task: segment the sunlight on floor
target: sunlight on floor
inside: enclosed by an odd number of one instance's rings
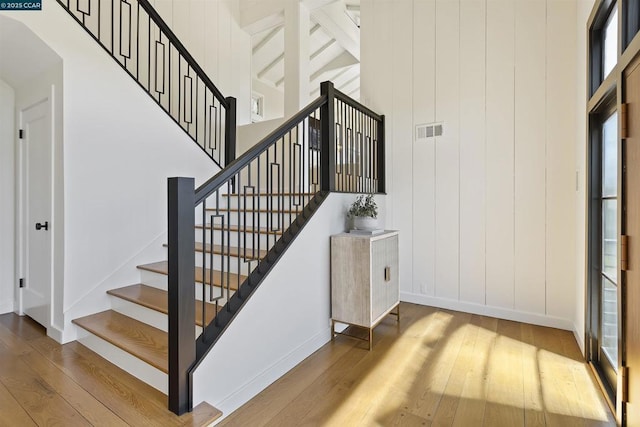
[[[327,425],[346,425],[360,416],[352,416],[352,409],[367,403],[378,412],[383,408],[402,408],[429,420],[440,402],[448,397],[457,399],[460,406],[463,401],[485,401],[503,407],[512,407],[520,410],[607,422],[609,414],[608,409],[599,396],[584,363],[473,324],[463,324],[448,332],[453,316],[445,312],[437,312],[416,321],[371,369],[334,412],[329,416]],[[412,406],[405,406],[406,397],[415,392],[416,383],[424,385],[421,399]],[[443,345],[452,349],[436,352],[433,347]],[[456,367],[462,367],[462,374],[455,373],[452,357],[456,360]],[[397,382],[396,377],[415,379],[413,381]],[[585,404],[584,393],[589,393],[587,401],[600,404]],[[391,368],[397,374],[391,377],[387,374]],[[414,345],[417,338],[423,345]],[[583,387],[580,393],[577,388],[580,383]]]

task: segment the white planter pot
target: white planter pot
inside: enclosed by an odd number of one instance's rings
[[[355,229],[360,230],[376,230],[378,227],[378,222],[377,218],[367,217],[353,217],[353,225]]]

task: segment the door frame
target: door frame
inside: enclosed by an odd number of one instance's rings
[[[28,239],[28,232],[31,225],[27,220],[29,197],[26,193],[25,184],[27,177],[27,149],[16,131],[16,172],[15,176],[16,188],[16,272],[17,276],[16,285],[16,312],[20,315],[25,315],[22,289],[19,285],[20,279],[27,277]],[[50,203],[46,215],[52,225],[54,214],[54,193],[53,189],[54,177],[54,145],[55,139],[54,104],[49,93],[36,101],[24,106],[16,106],[17,129],[24,129],[24,112],[41,104],[45,104],[45,108],[47,112],[49,121],[48,138],[48,162],[50,166],[49,187],[48,185]],[[50,263],[47,267],[49,271],[49,308],[47,325],[42,325],[48,330],[53,325],[54,275],[54,236],[52,229],[49,247],[50,257]]]
[[[640,0],[595,0],[592,10],[587,22],[587,85],[586,89],[587,99],[586,111],[587,121],[587,152],[586,165],[588,189],[586,193],[587,219],[586,223],[585,306],[585,346],[587,361],[594,367],[589,358],[593,348],[592,332],[590,323],[592,315],[591,295],[592,289],[592,267],[591,260],[593,248],[593,208],[592,210],[594,163],[593,149],[596,130],[593,116],[601,112],[603,104],[614,97],[615,108],[618,114],[618,238],[621,234],[623,220],[624,190],[622,186],[622,140],[621,135],[622,105],[624,98],[624,81],[627,70],[636,63],[640,54],[640,26],[629,13],[632,9],[640,7]],[[608,76],[602,76],[602,42],[601,35],[603,22],[616,4],[618,8],[618,47],[616,64]],[[619,267],[618,294],[618,362],[619,374],[623,362],[626,358],[624,342],[626,309],[624,299],[626,284],[625,276]],[[596,369],[593,370],[598,381],[604,392],[607,402],[614,413],[618,423],[625,425],[624,406],[621,398],[623,389],[622,375],[618,375],[614,399],[607,393]]]

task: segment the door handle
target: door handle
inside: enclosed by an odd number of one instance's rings
[[[48,221],[44,221],[46,222],[44,224],[38,223],[35,224],[35,229],[38,230],[45,229],[43,230],[48,230]]]

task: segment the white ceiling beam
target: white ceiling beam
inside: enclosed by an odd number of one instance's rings
[[[312,16],[315,21],[323,27],[324,31],[355,58],[360,62],[360,32],[358,27],[349,17],[345,12],[345,8],[342,2],[332,3],[325,7],[317,9],[312,12]]]
[[[329,80],[333,82],[344,74],[352,68],[348,67],[336,73],[332,78],[328,79]],[[315,89],[311,92],[311,96],[312,98],[315,94],[320,92],[320,87],[318,84]]]
[[[265,67],[259,72],[258,71],[257,77],[260,79],[269,71],[281,62],[284,58],[285,53],[283,52],[275,59]],[[320,24],[315,24],[310,30],[309,34],[312,35],[320,28]],[[277,82],[276,86],[280,86],[281,83],[284,82],[284,77]]]
[[[318,49],[311,54],[310,59],[311,60],[315,59],[315,58],[336,42],[335,39],[332,39],[330,40]]]
[[[240,0],[240,27],[252,36],[266,30],[279,26],[284,25],[284,12],[285,0]]]
[[[275,59],[265,67],[259,72],[258,71],[257,77],[260,79],[269,71],[281,62],[284,58],[284,52],[283,52]]]
[[[283,26],[278,26],[270,31],[263,39],[252,48],[252,53],[255,54],[262,48],[270,41],[275,37],[283,30]]]
[[[323,73],[346,67],[349,67],[353,65],[358,64],[358,62],[350,53],[345,51],[318,70],[311,75],[310,79],[311,81],[315,80],[323,74]]]
[[[340,1],[338,0],[303,0],[303,2],[307,8],[311,11],[331,4]]]

